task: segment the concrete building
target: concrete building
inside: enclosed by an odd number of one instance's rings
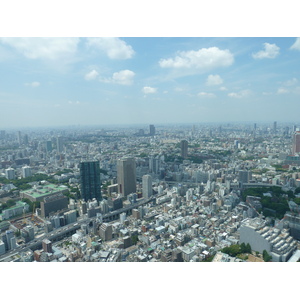
[[[117,174],[118,192],[124,196],[125,197],[131,193],[135,193],[136,191],[136,166],[135,159],[133,158],[122,158],[124,159],[119,159],[117,162]]]
[[[183,139],[180,143],[181,155],[183,158],[187,158],[188,154],[188,141],[184,140]]]
[[[252,219],[245,219],[242,223],[240,229],[240,243],[250,244],[252,250],[257,251],[261,253],[265,250],[272,256],[272,261],[279,262],[283,262],[287,261],[293,254],[297,249],[297,243],[289,233],[287,229],[280,230],[279,228],[265,226],[265,220],[258,218]]]
[[[57,186],[53,184],[49,184],[45,185],[37,185],[32,188],[33,189],[26,190],[20,193],[21,198],[27,198],[33,202],[38,201],[43,201],[46,197],[57,194],[67,192],[68,188],[65,186]]]
[[[149,129],[150,131],[149,135],[152,136],[156,135],[155,134],[155,126],[153,125],[149,125]]]
[[[12,168],[7,168],[9,169],[5,169],[5,177],[9,180],[14,180],[16,178],[15,174],[15,170]]]
[[[42,242],[42,245],[44,252],[50,253],[54,252],[52,250],[52,242],[50,240],[46,239],[45,238]]]
[[[296,131],[296,133],[295,131],[293,137],[292,150],[292,154],[295,155],[299,153],[300,153],[300,131]]]
[[[112,239],[112,225],[111,225],[107,223],[102,223],[102,225],[101,225],[99,230],[99,234],[102,240],[107,241]]]
[[[142,178],[143,197],[145,199],[147,199],[151,197],[152,195],[152,179],[151,175],[144,175]]]
[[[24,178],[31,177],[32,175],[32,168],[28,166],[24,166],[23,168],[22,166],[22,177]]]
[[[41,209],[41,216],[45,218],[46,217],[47,217],[52,213],[56,212],[60,210],[67,209],[69,201],[68,202],[68,197],[64,196],[62,193],[58,193],[58,194],[51,195],[44,198],[44,200],[40,203]]]

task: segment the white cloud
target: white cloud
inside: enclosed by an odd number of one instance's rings
[[[177,87],[173,90],[176,92],[182,92],[185,90],[183,88]]]
[[[94,37],[92,38],[88,38],[87,41],[88,45],[91,46],[95,47],[105,52],[110,59],[127,59],[132,58],[135,53],[131,46],[127,44],[126,43],[126,42],[118,38],[108,37]]]
[[[298,38],[300,37],[296,38],[296,40],[294,44],[290,47],[290,49],[295,50],[299,50],[300,52],[300,38]]]
[[[297,84],[298,82],[299,81],[295,78],[290,79],[292,80],[288,80],[282,84],[286,85],[284,86],[293,86]]]
[[[280,48],[274,44],[264,43],[264,50],[262,50],[256,53],[252,54],[252,57],[255,59],[259,59],[268,58],[272,59],[278,56]]]
[[[251,96],[251,91],[249,90],[243,90],[241,91],[236,93],[234,92],[228,94],[229,97],[236,98],[244,98],[249,96],[250,94]]]
[[[0,38],[0,42],[10,46],[26,57],[30,59],[41,59],[56,60],[66,58],[70,58],[70,55],[74,54],[77,50],[77,46],[79,42],[79,38],[50,38],[46,37],[40,38],[35,38],[19,37],[21,38],[13,37],[15,38],[3,37],[5,38]]]
[[[199,97],[207,98],[211,98],[215,97],[215,94],[212,93],[200,92],[198,94]]]
[[[36,87],[40,86],[40,82],[35,81],[30,83],[25,83],[25,86]]]
[[[218,75],[209,75],[206,81],[206,85],[210,86],[219,85],[223,83],[223,79]]]
[[[85,75],[85,79],[89,81],[89,80],[93,80],[96,79],[99,74],[96,70],[93,70],[91,71]]]
[[[147,87],[143,87],[142,91],[144,92],[142,93],[148,94],[152,94],[157,92],[157,88]]]
[[[227,88],[223,86],[221,87],[220,88],[221,91],[226,91],[227,89]]]
[[[135,74],[133,71],[129,70],[124,70],[117,72],[113,73],[112,78],[108,78],[100,79],[101,82],[110,83],[114,83],[122,85],[129,85],[133,84],[133,81]]]
[[[216,47],[211,47],[209,48],[203,48],[197,51],[191,50],[193,51],[184,51],[178,52],[178,54],[175,58],[161,59],[159,62],[160,67],[164,68],[187,69],[196,69],[203,72],[208,71],[215,68],[221,67],[225,67],[230,66],[234,62],[234,58],[232,53],[228,50],[222,50]]]
[[[277,94],[282,94],[289,93],[289,91],[288,90],[283,88],[280,88],[277,90]]]

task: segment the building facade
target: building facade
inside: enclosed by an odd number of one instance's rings
[[[80,165],[80,180],[81,188],[80,186],[81,196],[85,201],[91,200],[95,198],[99,201],[102,199],[101,194],[100,168],[99,161],[91,161],[87,162],[81,162]]]
[[[118,193],[123,195],[125,197],[130,194],[136,192],[136,164],[134,158],[122,158],[124,159],[119,159],[117,162],[117,177],[118,189]]]

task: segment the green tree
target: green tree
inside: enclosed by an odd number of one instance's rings
[[[268,262],[272,260],[272,256],[270,255],[269,254],[265,249],[263,252],[263,260],[266,262]]]

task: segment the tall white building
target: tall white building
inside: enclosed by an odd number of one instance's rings
[[[12,168],[7,168],[9,169],[5,169],[5,177],[9,180],[14,180],[15,178],[15,170]]]
[[[144,175],[142,178],[142,185],[143,193],[143,197],[146,199],[152,196],[152,179],[151,175]]]
[[[32,168],[28,166],[24,166],[23,168],[22,166],[22,177],[24,178],[33,176],[32,175]]]

